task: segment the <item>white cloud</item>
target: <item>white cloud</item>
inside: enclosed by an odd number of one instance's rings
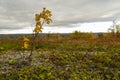
[[[72,27],[77,27],[71,24],[76,24],[86,22],[94,22],[99,21],[97,22],[104,21],[110,21],[114,20],[118,18],[120,18],[120,4],[119,6],[120,0],[84,0],[71,0],[73,1],[67,0],[16,0],[0,0],[0,30],[4,30],[3,29],[7,31],[7,30],[12,29],[16,30],[19,29],[23,29],[32,25],[35,24],[34,18],[34,14],[37,13],[38,13],[43,9],[41,8],[46,7],[52,10],[53,16],[52,15],[53,21],[53,23],[49,26],[58,27],[62,27],[63,29],[61,31],[64,29]]]

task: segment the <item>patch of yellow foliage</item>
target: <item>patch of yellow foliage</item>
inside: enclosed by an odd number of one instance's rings
[[[52,22],[51,17],[52,16],[51,11],[46,9],[47,8],[43,8],[43,11],[39,14],[35,14],[36,27],[34,28],[33,32],[37,33],[42,32],[43,27],[42,29],[42,27],[45,21],[48,25],[49,24]]]
[[[23,47],[24,49],[28,49],[29,47],[30,40],[26,37],[24,37],[23,40],[24,44],[23,42]]]

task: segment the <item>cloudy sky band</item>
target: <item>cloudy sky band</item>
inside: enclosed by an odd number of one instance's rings
[[[104,32],[106,29],[104,31],[104,25],[105,27],[104,22],[106,22],[105,24],[108,22],[112,22],[113,20],[118,19],[120,18],[120,0],[70,0],[32,0],[0,0],[0,29],[1,33],[12,33],[12,31],[18,32],[17,30],[19,30],[25,32],[24,30],[30,29],[29,27],[34,26],[35,23],[34,18],[35,13],[39,13],[42,9],[43,7],[47,7],[48,9],[52,10],[53,16],[52,15],[53,23],[50,25],[45,25],[46,28],[44,28],[49,30],[45,30],[45,32],[49,32],[51,29],[51,32],[66,32],[66,28],[67,30],[69,28],[71,31],[77,29],[78,31],[78,29],[82,30],[83,25],[77,25],[80,24],[86,24],[86,26],[84,25],[86,29],[86,31],[90,31],[89,29],[90,23],[94,23],[90,25],[97,28],[95,31],[93,28],[93,32],[95,32],[99,30],[99,28],[101,29],[101,27],[99,25],[103,26],[103,30],[100,30],[100,31]],[[55,31],[52,29],[56,29],[56,28],[61,30]],[[98,22],[98,25],[94,25],[95,22]],[[108,28],[109,25],[111,25],[111,23],[108,24],[106,28]],[[87,22],[88,24],[89,26],[87,26]],[[10,29],[11,31],[11,32],[9,31]],[[101,23],[102,21],[103,23]]]

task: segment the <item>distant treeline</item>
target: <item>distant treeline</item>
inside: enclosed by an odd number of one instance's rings
[[[32,35],[33,34],[0,34],[0,38],[8,38],[6,37],[11,38],[15,38],[24,36],[28,37]],[[39,37],[50,36],[50,35],[54,36],[55,35],[61,35],[62,37],[67,36],[72,34],[74,33],[42,33],[37,36]],[[91,33],[94,35],[102,35],[104,33]],[[84,34],[88,34],[86,33],[81,33]]]

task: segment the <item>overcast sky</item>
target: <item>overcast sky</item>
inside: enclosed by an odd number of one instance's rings
[[[31,33],[35,24],[35,22],[34,17],[35,13],[40,13],[44,7],[45,7],[51,10],[53,14],[52,19],[53,19],[53,23],[50,25],[45,25],[44,28],[43,32],[71,32],[75,30],[77,30],[85,32],[103,32],[107,31],[108,27],[113,24],[110,22],[114,20],[120,18],[120,0],[0,0],[0,34],[5,33]]]

